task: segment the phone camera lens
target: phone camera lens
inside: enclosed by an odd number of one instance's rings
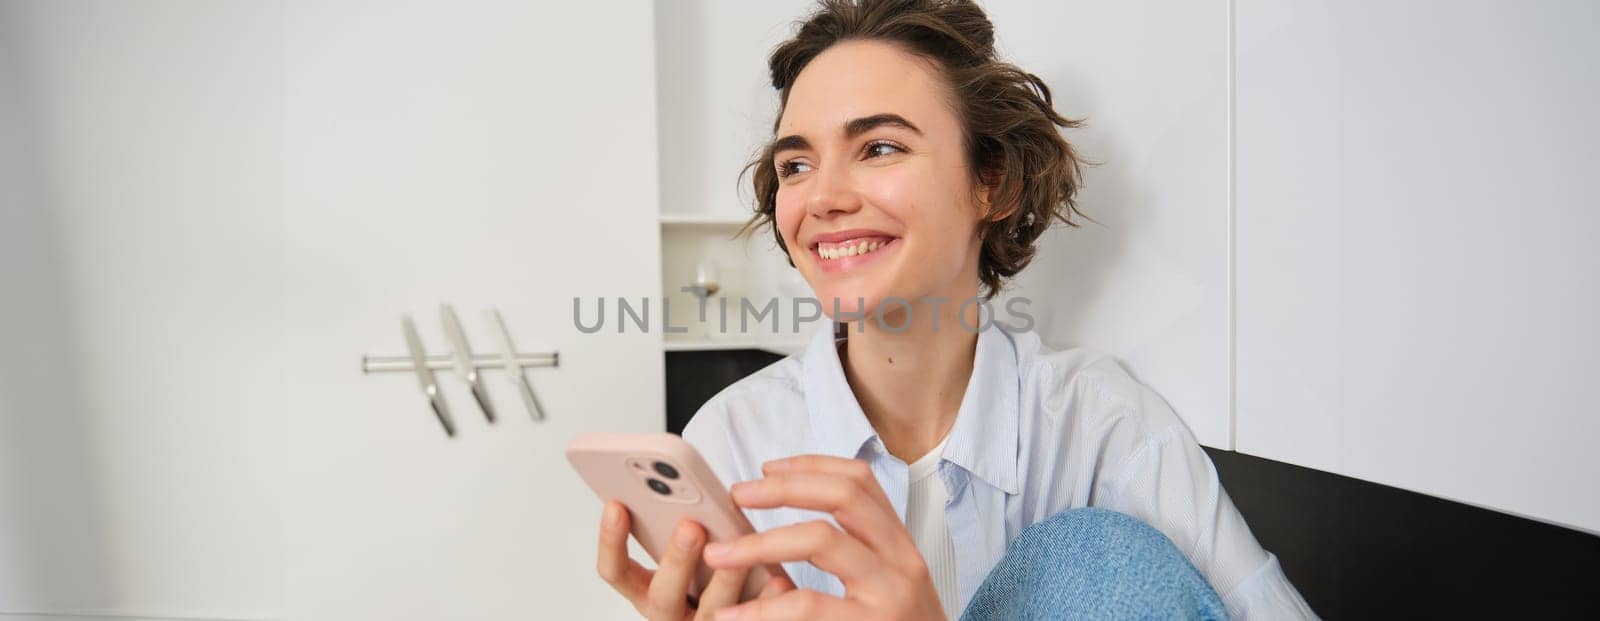
[[[671,495],[671,488],[665,483],[659,480],[652,478],[647,480],[648,486],[654,491],[662,495]]]
[[[664,462],[657,461],[653,465],[654,470],[666,478],[675,480],[679,478],[679,472],[672,466]]]

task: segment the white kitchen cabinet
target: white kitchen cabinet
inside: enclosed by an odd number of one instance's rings
[[[1305,2],[1242,0],[1237,4],[1237,442],[1244,452],[1588,530],[1600,532],[1600,411],[1590,393],[1600,358],[1600,254],[1592,241],[1600,216],[1590,181],[1600,176],[1600,74],[1594,70],[1600,47],[1593,35],[1600,11],[1593,2]]]

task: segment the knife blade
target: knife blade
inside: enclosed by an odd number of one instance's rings
[[[508,330],[498,310],[492,309],[484,312],[496,327],[502,348],[502,358],[508,378],[517,388],[525,405],[534,421],[542,421],[546,418],[543,409],[524,373],[522,366],[516,361],[515,350]]]
[[[471,350],[461,323],[452,307],[447,304],[441,304],[440,311],[444,331],[452,346],[456,372],[468,385],[475,400],[490,423],[495,423],[496,416],[479,373],[474,363]]]
[[[447,407],[441,396],[434,374],[428,365],[427,357],[412,318],[409,314],[402,314],[402,325],[413,367],[422,389],[439,421],[448,436],[453,437],[455,433],[455,428]]]

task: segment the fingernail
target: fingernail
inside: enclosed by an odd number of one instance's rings
[[[715,619],[718,621],[731,621],[737,619],[740,614],[739,608],[734,607],[720,609],[716,612]]]
[[[620,513],[615,505],[608,503],[605,507],[603,514],[603,522],[605,527],[616,527],[620,522]]]
[[[716,542],[707,545],[704,552],[708,560],[713,560],[722,558],[730,551],[731,545],[727,543],[720,542]]]
[[[675,540],[680,549],[687,550],[691,549],[695,542],[696,537],[692,529],[689,524],[685,523],[679,526],[677,535]]]

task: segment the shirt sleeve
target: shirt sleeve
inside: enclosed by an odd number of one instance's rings
[[[1233,619],[1314,619],[1318,618],[1285,576],[1275,556],[1261,547],[1222,487],[1212,462],[1168,404],[1150,389],[1141,385],[1139,399],[1123,406],[1141,410],[1129,413],[1145,423],[1133,427],[1143,430],[1136,449],[1117,460],[1122,463],[1101,480],[1098,505],[1136,517],[1166,534],[1214,587]]]

